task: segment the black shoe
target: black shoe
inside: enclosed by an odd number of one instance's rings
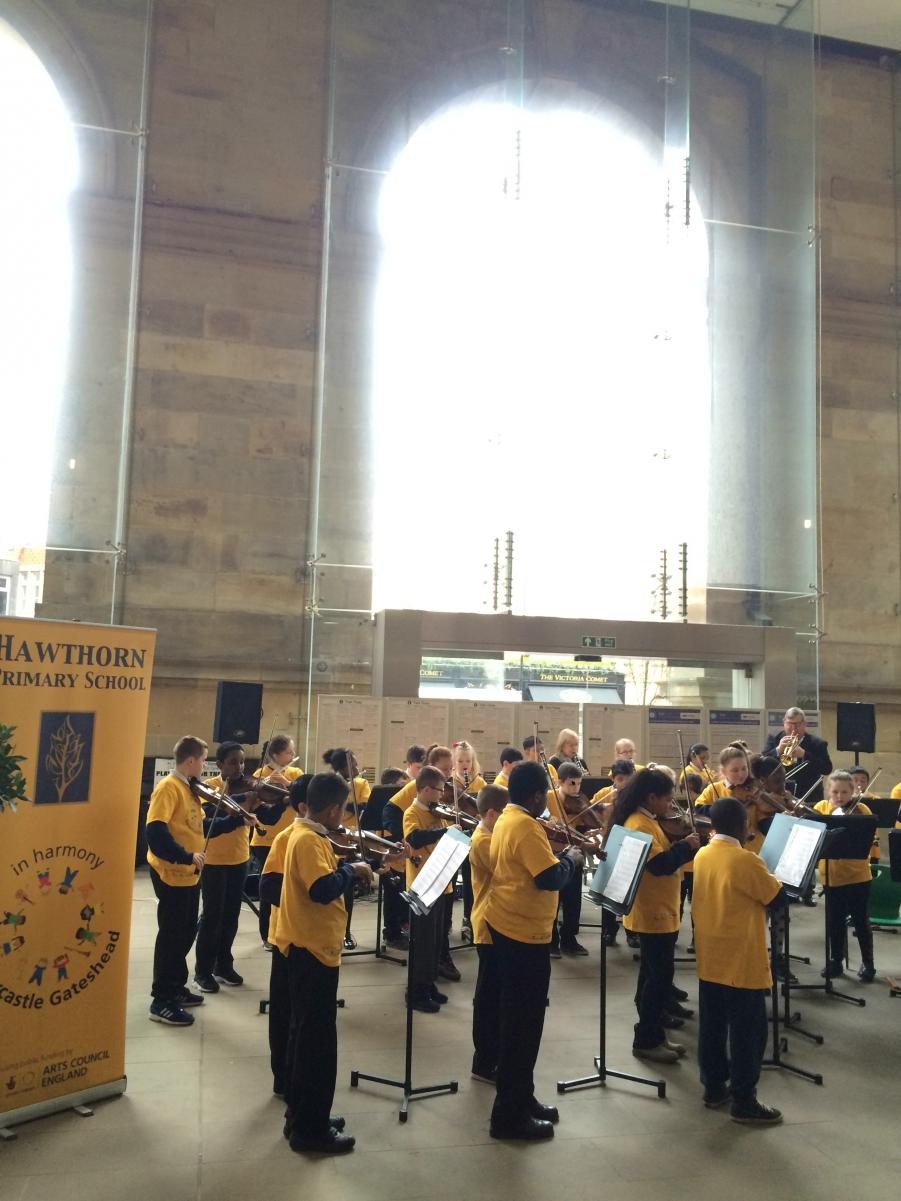
[[[726,1104],[731,1098],[731,1093],[729,1087],[724,1085],[717,1088],[708,1089],[704,1092],[703,1101],[706,1108],[713,1109],[720,1108]]]
[[[454,982],[459,982],[461,979],[461,975],[452,959],[450,956],[440,961],[438,967],[438,977]]]
[[[562,952],[561,947],[557,944],[552,943],[550,948],[549,955],[551,959],[558,960],[562,958]]]
[[[816,907],[817,903],[816,899],[812,896],[806,896],[802,898],[802,904],[807,907]],[[781,1121],[781,1114],[779,1119]]]
[[[202,994],[193,992],[186,988],[181,991],[176,999],[179,1006],[185,1008],[198,1006],[204,1004],[204,998]]]
[[[470,919],[463,919],[461,926],[461,941],[468,944],[473,944],[473,932]]]
[[[183,1009],[178,1003],[164,1000],[154,1000],[150,1005],[149,1016],[150,1020],[159,1023],[175,1026],[187,1027],[193,1025],[194,1017]]]
[[[220,985],[212,975],[195,975],[195,982],[202,993],[217,994],[220,990]]]
[[[314,1153],[326,1155],[334,1155],[346,1153],[352,1151],[355,1145],[355,1138],[330,1128],[329,1132],[325,1135],[316,1137],[305,1137],[292,1134],[289,1140],[291,1150],[300,1153]]]
[[[683,1019],[664,1012],[661,1020],[661,1024],[664,1030],[672,1030],[679,1029],[685,1024]]]
[[[213,973],[215,980],[233,986],[239,986],[244,984],[244,978],[232,968],[217,970]]]
[[[604,933],[602,936],[603,945],[606,947],[612,947],[618,945],[616,934],[610,934]]]
[[[340,1133],[345,1129],[346,1123],[345,1117],[340,1115],[330,1115],[329,1120],[329,1124],[332,1129]]]
[[[273,1094],[278,1097],[283,1098],[285,1091],[285,1083],[283,1079],[279,1077],[273,1078]]]
[[[638,935],[633,933],[631,931],[626,934],[627,945],[633,949],[640,949],[640,940]]]
[[[775,961],[775,976],[778,981],[794,986],[799,983],[798,979],[791,971],[784,957],[781,957]]]
[[[675,986],[672,986],[670,991],[671,997],[680,1002],[687,1000],[689,995],[688,992]]]
[[[559,1112],[557,1108],[553,1106],[543,1104],[533,1097],[529,1109],[529,1116],[536,1120],[545,1121],[555,1124],[559,1122]]]
[[[691,942],[686,948],[686,953],[694,956],[696,953],[694,942]]]
[[[865,983],[870,983],[874,981],[876,974],[875,965],[871,962],[862,962],[858,970],[857,975],[860,982]]]
[[[439,1003],[431,999],[430,994],[415,994],[408,1002],[411,1008],[417,1012],[428,1013],[438,1013],[441,1007]]]
[[[483,1069],[478,1065],[474,1063],[471,1072],[471,1078],[484,1083],[494,1085],[496,1084],[496,1069]]]
[[[561,946],[562,950],[565,954],[575,956],[589,956],[589,951],[575,939],[562,942]]]
[[[671,1001],[666,1007],[666,1011],[669,1016],[684,1019],[689,1019],[695,1017],[695,1012],[693,1009],[686,1007],[675,1001]]]
[[[343,940],[343,946],[344,950],[353,950],[357,948],[357,942],[352,935],[348,933],[345,936]]]
[[[843,967],[840,961],[829,960],[824,968],[820,973],[823,978],[828,979],[842,978],[844,975]]]
[[[743,1124],[760,1125],[774,1125],[782,1122],[782,1114],[778,1109],[762,1104],[754,1098],[746,1101],[733,1101],[730,1113],[732,1120]]]
[[[430,1000],[438,1004],[439,1006],[447,1003],[449,999],[447,994],[441,993],[434,985],[430,986],[428,995]]]
[[[514,1123],[509,1125],[492,1122],[489,1131],[492,1138],[506,1140],[536,1141],[549,1139],[554,1137],[554,1128],[552,1122],[541,1120],[528,1116]]]
[[[385,944],[388,948],[400,951],[409,951],[409,941],[408,936],[400,935],[396,937],[386,940]]]

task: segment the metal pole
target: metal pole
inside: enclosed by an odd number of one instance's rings
[[[505,591],[505,609],[508,614],[512,614],[513,610],[512,604],[513,588],[513,546],[514,538],[513,531],[506,531],[506,568]]]

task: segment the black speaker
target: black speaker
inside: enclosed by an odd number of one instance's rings
[[[864,753],[875,753],[876,724],[875,705],[866,703],[837,702],[837,750]]]
[[[213,737],[216,742],[235,741],[244,744],[256,744],[259,740],[263,688],[262,684],[228,681],[220,681],[217,690]]]

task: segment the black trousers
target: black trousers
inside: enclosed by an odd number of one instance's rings
[[[680,920],[684,914],[686,899],[690,904],[693,894],[693,872],[683,872],[682,878],[680,882]]]
[[[200,890],[198,884],[186,886],[172,886],[165,883],[152,867],[150,873],[152,885],[158,901],[157,910],[158,931],[154,951],[152,994],[154,999],[174,1002],[185,988],[188,978],[187,956],[196,937]]]
[[[288,966],[291,1015],[285,1087],[286,1117],[290,1133],[303,1137],[317,1138],[327,1135],[335,1088],[337,1067],[337,1031],[336,1027],[338,968],[325,966],[309,951],[291,946],[289,954]]]
[[[386,941],[392,941],[401,937],[403,924],[408,921],[409,916],[408,907],[400,894],[404,886],[403,878],[397,873],[391,872],[382,878],[381,886],[383,891],[383,922]]]
[[[269,997],[268,1012],[268,1032],[270,1052],[270,1062],[274,1085],[277,1091],[284,1092],[287,1075],[287,1056],[289,1040],[291,1013],[289,960],[276,947],[272,953],[270,963]]]
[[[443,897],[440,903],[443,907],[442,926],[439,948],[439,961],[451,959],[450,942],[450,935],[452,926],[454,893],[452,892]]]
[[[235,865],[206,865],[202,871],[200,884],[203,906],[197,931],[195,971],[198,977],[233,968],[232,945],[237,932],[247,867],[246,862]]]
[[[870,889],[870,881],[831,887],[825,889],[826,907],[826,921],[831,959],[838,963],[844,960],[846,932],[846,918],[850,917],[855,929],[863,962],[868,964],[873,962],[873,936],[868,915],[868,901]]]
[[[674,954],[677,934],[639,933],[640,951],[640,964],[635,999],[638,1016],[634,1029],[633,1047],[637,1049],[648,1049],[659,1045],[665,1040],[665,1031],[662,1022],[665,1009],[671,1000],[674,975]]]
[[[494,944],[477,944],[478,971],[473,1000],[473,1071],[486,1075],[495,1070],[498,1064],[500,1036],[500,980],[497,957]]]
[[[462,862],[460,869],[460,873],[462,881],[462,891],[463,919],[467,922],[470,918],[473,901],[473,896],[471,872],[471,864],[468,858]]]
[[[620,927],[619,921],[614,913],[605,908],[602,908],[602,934],[609,942],[614,940]]]
[[[438,962],[445,917],[445,909],[449,908],[450,896],[444,896],[437,901],[427,915],[423,916],[411,913],[411,927],[412,943],[409,966],[409,981],[414,994],[420,996],[428,992],[437,980]]]
[[[508,938],[489,926],[495,953],[499,982],[499,1034],[497,1068],[497,1090],[492,1115],[492,1124],[502,1127],[516,1124],[528,1115],[531,1101],[534,1096],[534,1069],[540,1047],[550,975],[550,943],[530,944]]]
[[[560,890],[560,937],[564,945],[575,941],[580,929],[580,924],[583,882],[581,872],[575,872],[564,888]]]
[[[701,1082],[708,1092],[720,1091],[731,1079],[731,1091],[737,1100],[750,1100],[755,1096],[768,1036],[768,1028],[765,1003],[767,990],[743,989],[699,980],[699,997],[698,1057]]]
[[[268,939],[271,905],[260,897],[258,905],[259,913],[259,928],[261,940],[265,943]],[[250,851],[258,867],[259,872],[262,873],[270,850],[269,846],[251,846]]]

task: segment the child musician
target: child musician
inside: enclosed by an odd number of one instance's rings
[[[488,785],[479,792],[477,803],[480,821],[471,838],[470,858],[473,895],[472,921],[473,939],[479,961],[478,972],[473,1001],[473,1045],[472,1078],[492,1085],[496,1080],[500,1023],[499,1004],[499,983],[493,945],[483,917],[491,880],[490,849],[492,831],[508,800],[508,790],[496,785]]]
[[[868,902],[871,878],[871,872],[868,860],[835,859],[818,863],[818,872],[825,885],[826,918],[829,946],[829,958],[822,973],[825,978],[842,977],[847,929],[846,918],[851,918],[860,948],[861,964],[857,974],[860,982],[869,983],[875,979],[873,936],[868,914]],[[817,811],[829,815],[846,813],[851,805],[854,787],[850,773],[836,770],[826,779],[827,798],[813,806]],[[869,816],[873,813],[863,801],[858,801],[851,810],[854,815]]]
[[[187,990],[188,971],[187,957],[196,935],[200,888],[200,873],[204,865],[203,810],[189,786],[189,779],[202,776],[208,745],[197,737],[185,736],[178,740],[174,749],[176,769],[156,786],[151,797],[146,821],[147,855],[152,885],[157,898],[157,932],[154,954],[150,1020],[174,1026],[192,1026],[194,1019],[184,1008],[203,1003],[203,997]]]
[[[705,1106],[716,1109],[731,1100],[731,1119],[744,1124],[771,1125],[781,1122],[781,1111],[758,1102],[756,1093],[768,1032],[765,1002],[772,980],[767,952],[766,907],[786,905],[785,892],[757,854],[748,854],[744,845],[748,822],[745,807],[733,797],[715,800],[709,811],[715,835],[695,856],[693,900],[696,954],[700,1006],[698,1056]]]
[[[296,754],[294,741],[288,735],[276,734],[262,746],[260,765],[253,774],[254,779],[266,780],[280,788],[288,789],[293,782],[303,774],[303,769],[292,764]],[[268,818],[262,823],[268,827],[265,833],[255,830],[250,838],[250,850],[259,871],[263,870],[269,850],[276,835],[292,824],[295,814],[290,805],[284,804],[279,812],[274,807],[271,823]],[[267,940],[270,916],[268,903],[261,900],[259,906],[259,927],[263,948],[268,951],[271,947]]]
[[[611,766],[610,771],[612,783],[599,789],[592,798],[593,809],[601,818],[606,829],[612,822],[612,812],[616,798],[636,772],[634,763],[628,759],[616,759]],[[615,914],[603,907],[602,912],[602,939],[608,947],[615,945],[619,928],[619,922]],[[627,942],[636,950],[639,944],[637,936],[627,931]]]
[[[280,952],[287,955],[291,1014],[285,1085],[286,1115],[285,1131],[293,1151],[337,1154],[352,1151],[355,1139],[343,1133],[343,1120],[331,1117],[337,1069],[337,988],[345,921],[344,892],[356,877],[372,884],[373,872],[364,861],[339,865],[327,833],[341,826],[348,790],[346,780],[332,771],[314,775],[306,792],[307,817],[300,819],[285,848],[283,880],[276,928]]]
[[[578,940],[581,916],[582,882],[581,874],[573,877],[560,892],[560,924],[555,920],[552,935],[551,958],[559,958],[564,954],[575,956],[586,956],[590,953]],[[547,806],[552,818],[564,825],[573,823],[566,811],[567,804],[574,806],[574,813],[590,803],[581,795],[582,769],[575,763],[568,759],[559,766],[557,786],[547,792]]]
[[[857,798],[861,798],[869,787],[871,782],[870,772],[865,768],[859,765],[849,769],[854,787],[854,793],[852,797],[852,802]],[[877,829],[871,849],[869,859],[871,864],[880,863],[881,853],[879,835],[879,830]],[[854,812],[858,811],[855,806]]]
[[[614,810],[614,823],[651,835],[652,845],[631,912],[623,919],[626,930],[638,934],[641,957],[635,1000],[638,1016],[634,1029],[633,1054],[639,1058],[662,1063],[675,1063],[685,1052],[685,1046],[667,1041],[664,1024],[673,998],[675,944],[679,928],[680,870],[693,856],[700,843],[696,832],[672,844],[656,820],[665,815],[672,804],[674,785],[672,777],[660,769],[640,769],[618,796]]]
[[[324,751],[323,760],[325,764],[348,782],[350,789],[341,825],[350,830],[358,829],[361,818],[361,811],[366,805],[371,794],[371,786],[365,778],[358,774],[358,765],[353,751],[348,748],[337,748]],[[354,904],[354,887],[351,883],[344,898],[347,916],[343,945],[344,949],[349,951],[357,949],[357,943],[351,931],[351,927]]]
[[[534,1095],[534,1068],[540,1047],[550,973],[551,932],[557,909],[559,892],[574,874],[581,873],[583,858],[579,851],[569,847],[559,859],[553,854],[544,829],[535,820],[546,808],[547,774],[538,763],[519,763],[510,772],[508,802],[493,828],[490,852],[491,881],[483,916],[493,946],[500,986],[499,1006],[500,1018],[496,1079],[497,1092],[491,1118],[490,1135],[500,1139],[536,1140],[554,1137],[553,1123],[559,1118],[556,1108],[542,1105]]]
[[[422,1013],[436,1013],[449,997],[437,989],[439,960],[447,909],[451,902],[451,885],[447,886],[446,894],[434,904],[427,915],[419,915],[412,911],[410,916],[412,938],[410,971],[411,991],[408,1001],[412,1008]],[[421,768],[415,779],[417,791],[416,798],[403,814],[403,837],[418,858],[418,864],[409,859],[406,864],[406,879],[408,890],[437,843],[445,835],[447,826],[431,811],[444,794],[445,777],[436,768],[427,766]]]
[[[505,788],[508,787],[509,776],[512,769],[515,764],[523,760],[523,752],[514,747],[507,746],[502,750],[499,757],[500,763],[500,770],[495,776],[493,783],[498,786]]]
[[[450,780],[458,792],[467,792],[474,796],[486,785],[473,746],[465,739],[453,743],[452,775]],[[472,941],[471,913],[472,903],[472,891],[470,865],[467,857],[461,867],[463,914],[462,923],[462,936],[465,941]],[[449,936],[452,912],[450,907],[447,913]],[[448,936],[447,949],[447,958],[451,957]],[[455,968],[457,979],[460,972]]]

